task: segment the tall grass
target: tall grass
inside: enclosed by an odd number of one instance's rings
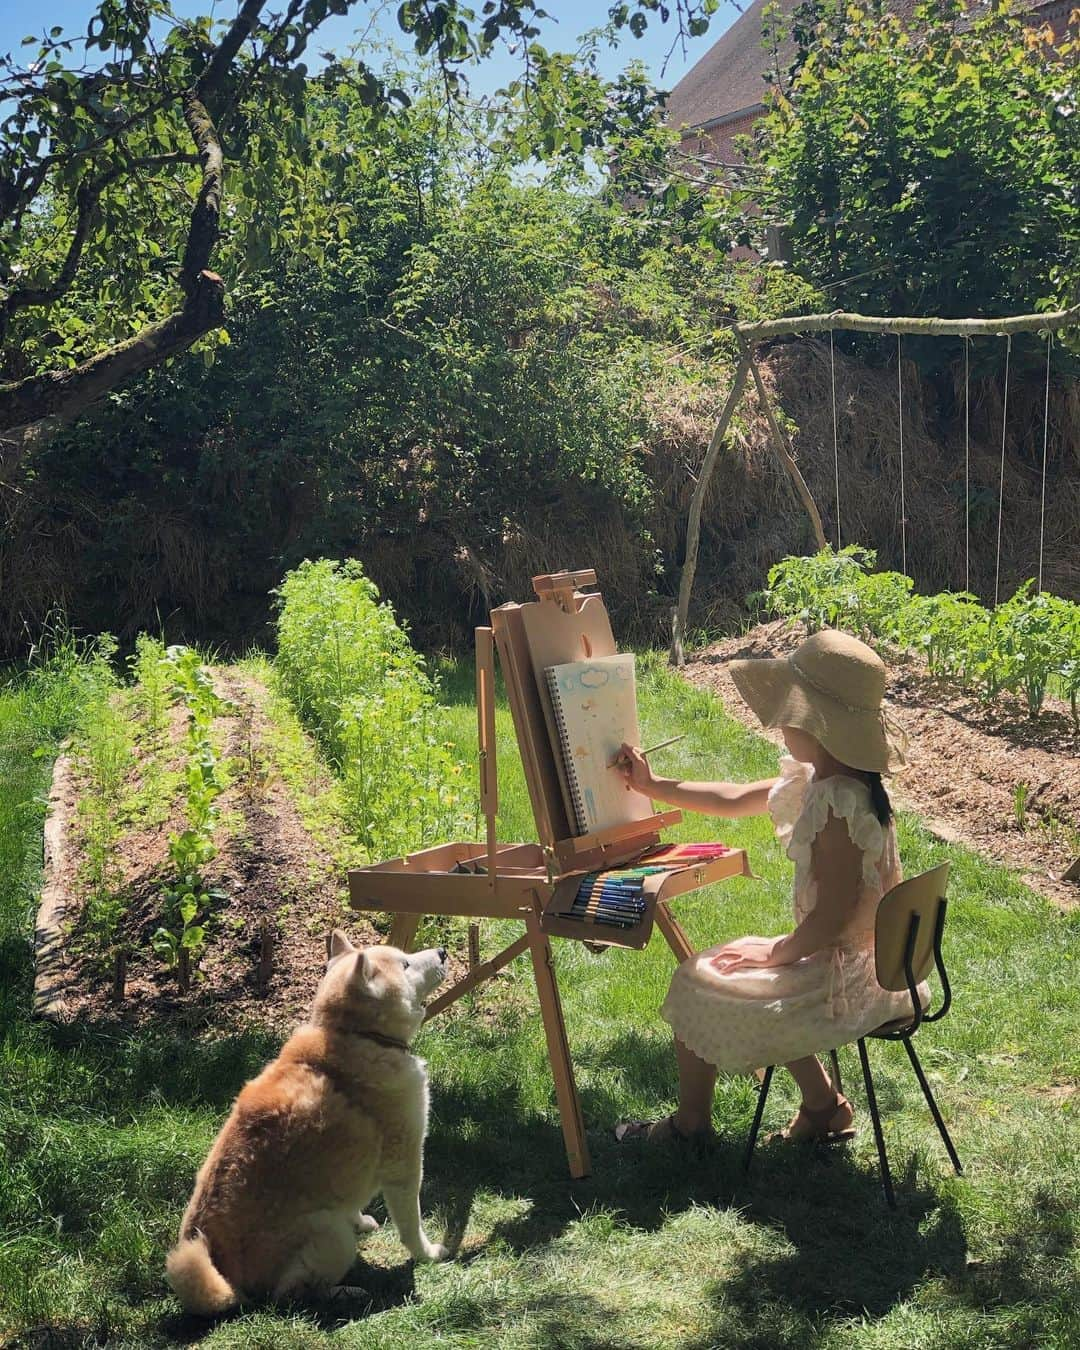
[[[372,855],[389,856],[451,834],[462,813],[462,798],[456,782],[462,770],[439,731],[435,685],[388,604],[378,602],[378,591],[355,562],[307,561],[287,575],[277,593],[278,604],[276,672],[282,688],[340,776],[352,831]]]

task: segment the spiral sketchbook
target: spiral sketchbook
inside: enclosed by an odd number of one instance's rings
[[[579,835],[646,818],[653,813],[650,799],[628,786],[620,773],[611,766],[622,744],[639,744],[634,657],[631,653],[547,667],[545,673],[558,740],[556,749],[561,758]]]

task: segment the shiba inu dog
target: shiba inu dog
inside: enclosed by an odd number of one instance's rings
[[[308,1020],[287,1041],[277,1059],[245,1085],[197,1177],[176,1245],[166,1258],[166,1277],[186,1310],[205,1315],[221,1313],[243,1300],[268,1297],[276,1300],[325,1290],[339,1283],[355,1259],[357,1235],[378,1227],[364,1209],[380,1190],[402,1241],[414,1259],[438,1261],[448,1253],[423,1232],[419,1200],[428,1105],[426,1065],[408,1049],[424,1017],[423,1001],[445,977],[448,957],[444,949],[407,953],[386,945],[357,949],[339,929],[330,938],[328,964]]]

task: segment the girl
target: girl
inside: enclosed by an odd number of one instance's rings
[[[847,634],[824,629],[808,638],[788,659],[737,660],[728,665],[739,694],[766,727],[780,727],[790,757],[782,758],[779,777],[748,784],[685,782],[655,777],[639,750],[625,745],[618,765],[629,784],[653,798],[705,814],[736,818],[768,811],[794,868],[794,931],[779,938],[747,937],[703,951],[677,967],[661,1014],[674,1029],[680,1084],[678,1109],[664,1121],[622,1121],[615,1129],[619,1140],[641,1137],[654,1141],[708,1134],[716,1072],[749,1072],[760,1066],[784,1063],[802,1091],[799,1110],[781,1136],[786,1139],[846,1140],[854,1135],[852,1106],[834,1087],[815,1055],[852,1041],[890,1020],[911,1013],[909,994],[887,992],[875,980],[874,919],[881,896],[901,879],[891,807],[880,777],[904,762],[884,709],[885,665],[871,648]]]

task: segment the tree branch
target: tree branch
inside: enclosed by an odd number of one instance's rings
[[[183,116],[197,147],[202,164],[203,175],[199,193],[192,213],[180,277],[180,285],[189,296],[197,285],[200,274],[207,266],[211,252],[220,234],[218,224],[224,181],[224,161],[218,134],[207,110],[195,91],[189,91],[183,97]]]
[[[21,309],[51,304],[67,292],[76,276],[84,244],[93,224],[101,194],[105,188],[123,174],[141,169],[157,168],[183,163],[193,164],[198,162],[198,156],[190,153],[177,153],[131,159],[93,180],[83,181],[76,194],[76,224],[65,259],[54,281],[45,287],[19,287],[11,291],[0,310],[0,337],[4,334],[10,316]]]
[[[255,27],[266,0],[245,0],[236,18],[213,54],[207,67],[195,87],[200,101],[219,89],[236,55]]]
[[[52,371],[0,386],[0,451],[19,444],[22,438],[9,434],[41,421],[66,422],[123,380],[144,371],[187,349],[196,339],[220,325],[224,317],[224,283],[218,275],[203,270],[182,309],[146,327],[131,338],[98,353],[70,371]]]
[[[186,299],[182,309],[146,327],[132,338],[104,350],[69,371],[51,371],[0,387],[0,461],[11,465],[32,442],[32,432],[39,423],[54,427],[73,418],[120,382],[186,350],[198,338],[222,324],[224,316],[224,284],[220,276],[206,269],[210,254],[219,234],[218,223],[224,178],[223,157],[216,129],[206,108],[194,91],[183,96],[183,116],[196,144],[203,171],[199,195],[193,208],[180,278]],[[124,171],[128,164],[110,170],[107,179]]]
[[[741,338],[756,341],[775,336],[834,330],[860,331],[888,334],[952,335],[958,336],[1003,335],[1020,332],[1053,331],[1066,327],[1080,325],[1080,303],[1064,310],[1002,318],[973,319],[909,318],[887,318],[839,312],[735,324],[735,331]]]

